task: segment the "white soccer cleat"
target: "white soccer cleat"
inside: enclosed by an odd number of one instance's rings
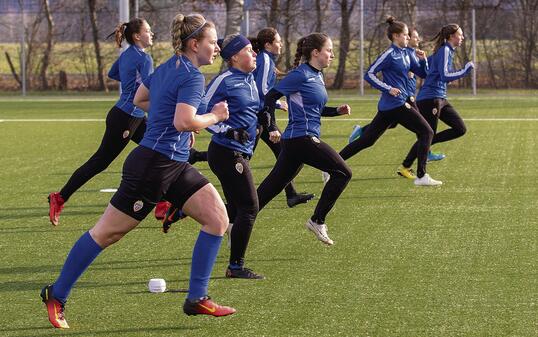
[[[328,245],[332,245],[334,244],[333,240],[329,238],[327,231],[327,227],[326,224],[319,224],[309,219],[305,225],[307,229],[313,232],[320,241]]]
[[[329,181],[330,177],[329,173],[322,171],[322,179],[324,184],[325,184]]]
[[[417,186],[439,186],[443,184],[442,181],[439,181],[432,178],[426,173],[422,178],[418,178],[418,177],[414,180],[414,184]]]
[[[229,225],[226,231],[227,237],[227,245],[229,249],[231,246],[231,233],[233,225],[233,223],[229,223]]]

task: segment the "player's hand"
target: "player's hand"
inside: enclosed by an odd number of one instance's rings
[[[418,58],[421,59],[426,59],[426,55],[425,51],[418,49],[416,49],[415,52]]]
[[[222,101],[214,105],[211,111],[211,113],[215,115],[218,121],[219,122],[227,120],[229,118],[229,114],[228,105],[226,101]]]
[[[288,110],[288,105],[286,101],[280,101],[280,109],[287,112]]]
[[[342,105],[337,108],[337,112],[341,115],[350,115],[351,113],[351,107],[349,105],[345,104],[343,105]]]
[[[275,131],[270,131],[269,134],[269,138],[271,142],[276,143],[280,142],[281,136],[280,132],[277,130]]]
[[[389,94],[395,97],[399,96],[401,93],[400,89],[396,88],[391,88],[389,92]]]

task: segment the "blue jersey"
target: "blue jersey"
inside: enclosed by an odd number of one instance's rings
[[[204,77],[201,73],[190,61],[186,56],[174,56],[158,67],[143,83],[150,91],[150,106],[148,116],[147,128],[140,145],[147,147],[165,155],[172,160],[186,162],[189,156],[191,131],[179,132],[174,126],[174,117],[177,103],[185,103],[197,109],[202,99],[204,88]]]
[[[134,96],[139,86],[153,71],[153,61],[150,55],[146,54],[143,50],[135,45],[132,45],[124,51],[112,66],[108,74],[110,78],[121,82],[121,95],[115,106],[131,116],[140,117],[144,117],[144,111],[134,105],[133,102]]]
[[[427,61],[422,59],[417,63],[418,58],[411,57],[409,51],[405,48],[401,48],[393,44],[384,53],[380,55],[370,67],[363,78],[374,87],[382,92],[378,107],[378,111],[387,111],[398,107],[404,105],[409,96],[414,96],[414,92],[412,93],[408,92],[408,80],[410,71],[416,74],[419,73],[423,74]],[[401,94],[397,96],[392,96],[389,92],[391,88],[396,88],[400,90]],[[381,80],[375,75],[379,72],[382,72],[383,80]]]
[[[273,88],[276,82],[276,68],[275,63],[276,55],[273,54],[265,50],[261,50],[256,59],[256,68],[253,72],[257,87],[261,106],[259,107],[262,108],[263,107],[264,101],[265,96],[269,90]],[[281,107],[277,100],[277,108]]]
[[[287,97],[288,107],[289,122],[282,136],[283,139],[288,139],[300,137],[308,135],[320,137],[321,114],[328,100],[328,97],[322,73],[308,64],[303,63],[292,71],[273,88]]]
[[[471,63],[466,64],[464,68],[454,72],[453,65],[454,48],[449,43],[445,43],[431,56],[430,63],[430,69],[425,81],[418,94],[417,100],[422,100],[438,98],[446,98],[447,83],[460,79],[470,73],[472,69]]]
[[[417,73],[410,72],[408,73],[407,82],[407,87],[406,89],[409,96],[416,96],[416,76],[419,76],[421,78],[426,78],[429,67],[429,63],[426,59],[423,63],[417,56],[414,48],[408,47],[405,49],[408,53],[410,58],[414,60],[412,61],[420,64],[420,68],[416,69]]]
[[[257,113],[260,107],[260,103],[255,81],[252,73],[245,73],[235,68],[231,67],[213,79],[208,85],[204,96],[198,110],[198,114],[204,114],[211,111],[214,105],[225,100],[227,101],[229,113],[229,119],[209,127],[206,129],[213,134],[212,141],[218,144],[233,150],[252,155],[256,135],[257,117]],[[247,130],[249,134],[249,140],[245,145],[232,139],[226,138],[225,133],[231,128],[239,128]]]

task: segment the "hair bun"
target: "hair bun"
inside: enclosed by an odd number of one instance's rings
[[[386,20],[386,23],[390,24],[389,25],[393,24],[396,19],[394,16],[388,16]]]

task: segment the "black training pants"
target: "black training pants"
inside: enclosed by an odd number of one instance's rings
[[[109,112],[106,119],[106,128],[100,146],[90,159],[74,172],[64,187],[61,189],[60,194],[65,202],[69,199],[71,195],[92,178],[107,168],[112,162],[123,150],[132,139],[137,144],[142,140],[146,127],[146,117],[135,117],[131,116],[114,106]]]
[[[351,178],[352,174],[351,170],[337,152],[328,145],[316,137],[310,136],[305,136],[291,139],[281,139],[282,150],[273,169],[263,181],[258,188],[258,195],[260,210],[270,201],[284,189],[284,188],[300,171],[304,164],[317,168],[330,174],[330,178],[323,190],[311,219],[320,224],[325,222],[325,218],[328,213],[333,207],[336,201],[345,188]]]
[[[387,129],[396,122],[417,135],[417,149],[414,153],[418,154],[417,177],[423,177],[426,171],[427,154],[429,150],[433,135],[433,131],[424,118],[411,104],[407,103],[397,108],[385,111],[379,111],[374,118],[365,132],[357,139],[342,149],[339,153],[345,161],[357,153],[368,147],[372,146]]]
[[[227,208],[229,211],[230,221],[233,225],[231,236],[231,252],[229,262],[232,264],[243,265],[245,254],[253,227],[259,209],[258,204],[258,198],[247,156],[241,153],[215,143],[211,142],[208,148],[208,164],[221,183],[223,192],[227,203]]]
[[[442,142],[444,142],[463,136],[466,132],[466,127],[462,119],[458,113],[450,104],[446,99],[430,99],[426,100],[416,101],[421,114],[428,123],[434,132],[434,135],[431,142],[431,145]],[[419,146],[417,141],[411,148],[406,158],[404,159],[403,164],[406,167],[410,167],[417,157],[418,146]],[[449,126],[451,127],[437,134],[437,127],[439,119]]]

